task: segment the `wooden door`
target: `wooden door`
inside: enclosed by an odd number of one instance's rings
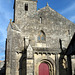
[[[41,63],[39,66],[39,75],[49,75],[49,69],[48,64],[45,63]]]

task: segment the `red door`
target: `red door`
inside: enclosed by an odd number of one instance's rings
[[[49,75],[49,68],[47,64],[45,63],[41,63],[39,66],[39,75]]]

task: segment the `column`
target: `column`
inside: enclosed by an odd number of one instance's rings
[[[56,71],[55,75],[59,75],[59,63],[58,54],[56,54],[55,57],[55,63]]]

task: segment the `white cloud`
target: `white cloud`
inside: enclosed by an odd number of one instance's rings
[[[73,3],[65,9],[61,11],[61,14],[65,14],[75,10],[75,2]]]
[[[69,19],[70,21],[75,22],[75,16],[71,16]]]
[[[74,23],[75,23],[75,2],[74,2],[69,5],[66,6],[68,7],[64,9],[59,13],[62,15]]]
[[[12,2],[14,0],[1,0],[3,1],[0,0],[0,33],[2,33],[2,35],[0,35],[1,38],[4,38],[1,40],[0,38],[0,42],[5,40],[6,36],[7,38],[7,34],[6,30],[7,32],[7,27],[9,23],[10,20],[8,19],[11,19],[13,17],[13,13],[10,8],[8,8],[11,3],[9,4],[7,3],[11,1]],[[8,2],[5,4],[3,3]],[[6,5],[6,9],[5,7]],[[10,7],[11,7],[11,6],[10,5]]]
[[[0,47],[0,53],[4,53],[5,51],[5,49],[4,48]]]
[[[4,8],[3,9],[0,5],[0,11],[1,9],[0,13],[7,22],[10,18],[11,19],[13,12]]]
[[[13,13],[11,9],[12,8],[11,3],[12,5],[12,0],[0,0],[0,60],[4,60],[5,56],[4,53],[5,55],[5,42],[7,35],[6,29],[7,29],[8,24],[10,20],[8,19],[11,19],[13,15]]]
[[[0,35],[1,33],[0,38],[3,38],[1,39],[0,39],[1,41],[0,42],[7,37],[6,33],[7,34],[6,32],[7,31],[2,28],[0,28]]]
[[[0,60],[5,60],[5,55],[1,55],[3,56],[0,56]]]

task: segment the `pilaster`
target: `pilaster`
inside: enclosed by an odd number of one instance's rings
[[[56,71],[56,75],[59,75],[59,63],[58,54],[55,55],[55,59]]]

